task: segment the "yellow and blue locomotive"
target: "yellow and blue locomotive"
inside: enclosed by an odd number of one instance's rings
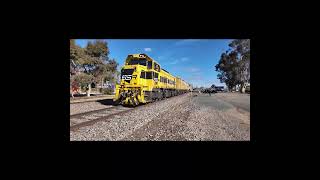
[[[187,92],[191,89],[190,85],[181,79],[172,75],[167,71],[161,68],[160,64],[145,54],[132,54],[127,57],[124,65],[121,70],[120,83],[116,85],[116,92],[114,100],[117,103],[124,105],[130,105],[135,106],[142,103],[146,103],[182,94]]]

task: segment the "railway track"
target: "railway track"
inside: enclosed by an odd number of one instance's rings
[[[108,100],[108,98],[104,98],[106,99],[95,99],[91,100],[79,101],[70,102],[70,104],[78,104],[82,103],[95,102],[99,101]]]
[[[113,97],[115,96],[96,96],[98,97],[88,98],[82,98],[74,99],[70,99],[70,104],[84,103],[89,102],[103,101],[106,100],[113,100]]]
[[[112,107],[96,110],[87,112],[71,115],[70,116],[70,131],[73,131],[78,129],[78,128],[94,124],[94,123],[108,119],[116,115],[120,115],[124,113],[126,113],[135,109],[135,108],[119,106],[114,106],[116,107]]]
[[[101,109],[82,113],[71,115],[70,116],[70,131],[74,131],[82,127],[91,125],[97,123],[95,122],[111,120],[109,119],[117,115],[121,115],[128,112],[145,107],[154,104],[152,103],[146,103],[148,104],[140,105],[135,107],[131,107],[117,106]],[[173,99],[178,97],[180,96],[176,96],[174,97],[170,97]],[[169,99],[165,99],[164,101],[168,100]]]

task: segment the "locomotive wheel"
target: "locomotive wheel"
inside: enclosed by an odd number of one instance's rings
[[[138,102],[136,98],[134,96],[133,99],[133,106],[137,106],[138,104]]]
[[[134,98],[136,106],[140,105],[139,104],[138,95],[137,93],[136,96]]]

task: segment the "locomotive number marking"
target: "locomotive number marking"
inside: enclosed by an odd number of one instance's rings
[[[122,75],[121,79],[124,80],[131,80],[132,78],[136,79],[137,75]]]
[[[132,76],[133,75],[122,75],[122,80],[131,80]]]

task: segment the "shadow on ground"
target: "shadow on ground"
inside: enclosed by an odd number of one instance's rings
[[[114,99],[105,99],[101,100],[97,100],[97,102],[101,103],[99,104],[108,105],[115,105],[114,101],[112,100]]]

